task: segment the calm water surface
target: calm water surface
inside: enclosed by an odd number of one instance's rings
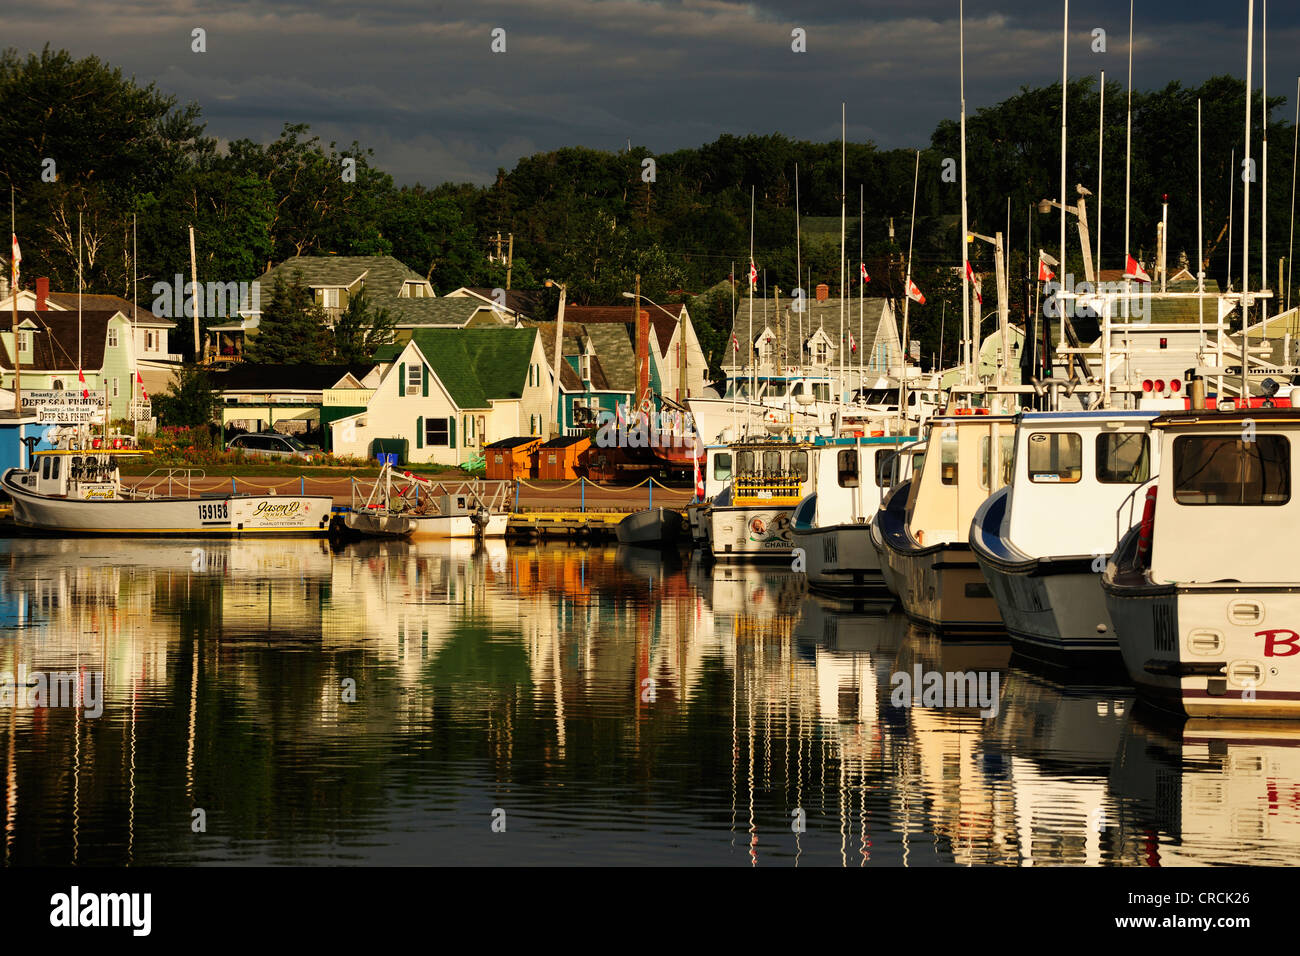
[[[1254,723],[1166,722],[1142,710],[1126,686],[1064,685],[1011,663],[1005,643],[944,643],[909,626],[896,610],[837,607],[805,592],[800,578],[781,570],[710,568],[621,548],[374,542],[333,553],[319,541],[227,542],[0,540],[0,673],[104,675],[103,714],[21,698],[0,705],[0,810],[5,864],[384,863],[584,863],[880,866],[1101,864],[1138,866],[1300,862],[1300,728]],[[987,670],[998,674],[998,714],[986,719],[976,709],[904,708],[891,704],[891,674]]]

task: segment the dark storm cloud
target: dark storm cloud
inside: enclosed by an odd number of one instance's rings
[[[487,180],[528,152],[570,144],[616,149],[630,141],[660,152],[710,141],[723,133],[780,132],[803,139],[838,138],[840,100],[848,102],[849,136],[888,146],[924,145],[937,120],[958,113],[956,1],[810,0],[639,2],[635,0],[556,0],[552,2],[412,3],[399,0],[275,0],[192,4],[145,0],[123,3],[19,0],[8,5],[0,25],[5,44],[35,50],[46,44],[98,56],[201,106],[211,132],[223,138],[270,139],[284,122],[308,122],[323,139],[372,146],[380,164],[402,181]],[[971,110],[1060,77],[1061,5],[1024,0],[966,3],[967,103]],[[1137,4],[1134,79],[1140,89],[1244,70],[1245,2],[1151,3]],[[1071,15],[1070,73],[1080,77],[1104,68],[1113,82],[1125,79],[1128,0],[1076,3]],[[1300,62],[1300,10],[1275,0],[1270,9],[1270,93],[1290,96]],[[490,53],[491,29],[506,29],[507,53]],[[791,53],[791,29],[807,30],[807,54]],[[207,30],[207,53],[190,52],[190,31]],[[1090,51],[1091,30],[1107,30],[1107,54]]]

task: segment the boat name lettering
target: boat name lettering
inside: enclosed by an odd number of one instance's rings
[[[1300,648],[1297,644],[1300,639],[1300,634],[1293,630],[1280,628],[1260,631],[1255,632],[1255,636],[1265,638],[1263,654],[1266,657],[1287,657],[1300,653]]]
[[[288,517],[298,513],[300,506],[298,501],[275,503],[264,501],[258,504],[254,511],[254,516],[269,517]]]
[[[229,515],[228,502],[222,501],[223,502],[205,503],[198,504],[198,508],[200,521],[206,521],[229,520]]]

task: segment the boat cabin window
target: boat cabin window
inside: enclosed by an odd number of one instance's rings
[[[41,460],[41,478],[44,480],[50,478],[51,456],[43,456]]]
[[[886,488],[891,487],[891,482],[896,452],[886,449],[879,449],[875,455],[875,463],[876,483],[877,487]]]
[[[855,488],[859,486],[859,475],[858,454],[855,449],[839,451],[837,458],[838,483],[840,487],[849,488]]]
[[[1082,437],[1075,433],[1031,433],[1028,440],[1028,472],[1030,480],[1037,483],[1076,483],[1082,478]]]
[[[52,456],[51,472],[50,476],[52,480],[57,480],[60,475],[60,468],[61,458],[57,456]]]
[[[741,476],[754,474],[755,470],[754,465],[754,453],[751,451],[743,451],[736,454],[736,474]]]
[[[999,487],[1009,484],[1012,478],[1014,465],[1014,435],[1004,435],[999,437],[1000,454],[999,461]],[[989,436],[982,436],[981,441],[981,487],[989,488],[989,476],[991,464],[990,454],[991,442]]]
[[[958,451],[959,443],[955,428],[944,430],[940,442],[940,474],[941,482],[946,485],[953,485],[958,483]]]
[[[732,458],[730,454],[718,453],[714,459],[714,479],[718,481],[724,481],[729,480],[732,474]]]
[[[830,383],[826,382],[814,382],[812,386],[815,398],[820,401],[830,401]]]
[[[762,462],[764,474],[773,475],[782,473],[782,455],[780,451],[770,450],[763,452]]]
[[[1290,441],[1281,435],[1257,435],[1254,441],[1244,441],[1229,435],[1187,435],[1176,437],[1173,444],[1174,498],[1178,503],[1188,505],[1283,505],[1290,499]]]
[[[1149,439],[1147,434],[1140,432],[1098,434],[1096,441],[1096,477],[1100,483],[1145,483],[1150,477]]]
[[[801,483],[806,481],[808,477],[808,453],[805,451],[793,451],[790,455],[790,471],[798,478]]]

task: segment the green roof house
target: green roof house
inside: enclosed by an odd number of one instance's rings
[[[479,456],[484,445],[508,437],[547,434],[552,419],[552,379],[537,328],[416,328],[408,341],[383,348],[375,357],[382,377],[360,412],[332,421],[332,446],[336,454],[371,458],[379,450],[405,443],[407,463],[459,465]]]

